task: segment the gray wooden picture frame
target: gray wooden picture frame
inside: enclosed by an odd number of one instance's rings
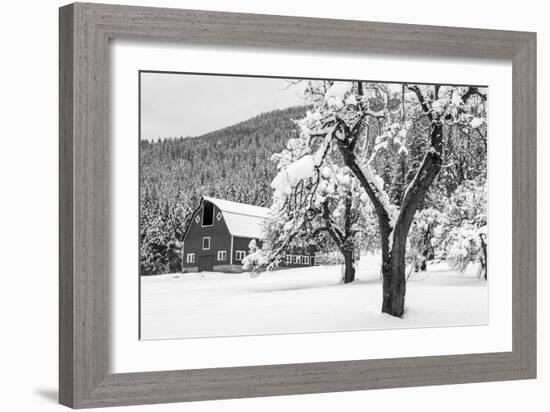
[[[536,378],[536,33],[349,21],[294,17],[77,3],[60,8],[60,195],[59,394],[60,403],[76,408],[282,395]],[[513,348],[511,352],[259,366],[117,374],[109,374],[108,273],[109,251],[108,246],[109,134],[109,40],[120,38],[253,47],[342,52],[400,54],[444,57],[505,59],[512,62],[513,70],[513,330]]]

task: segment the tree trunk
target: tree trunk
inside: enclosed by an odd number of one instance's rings
[[[397,317],[402,317],[404,313],[404,308],[406,288],[406,242],[408,231],[395,230],[394,228],[393,245],[390,252],[383,256],[382,270],[383,278],[383,295],[382,312]]]
[[[345,216],[345,223],[344,232],[335,227],[331,219],[330,212],[327,201],[323,202],[322,207],[322,216],[327,226],[318,230],[326,230],[343,256],[344,258],[344,272],[343,283],[352,283],[355,279],[355,253],[355,248],[353,245],[353,234],[351,230],[351,209],[352,205],[350,193],[346,199]]]
[[[355,279],[355,266],[354,268],[355,261],[354,254],[353,250],[343,250],[342,253],[344,257],[344,272],[343,283],[345,284],[353,282]]]
[[[382,284],[384,289],[382,311],[396,317],[402,317],[404,313],[404,301],[406,289],[406,243],[409,231],[416,212],[435,177],[439,172],[441,167],[442,139],[443,130],[442,123],[437,119],[432,117],[431,129],[430,133],[432,146],[426,154],[417,174],[407,189],[405,193],[400,212],[393,229],[391,251],[388,259],[389,267],[385,269],[388,280]]]
[[[481,247],[482,251],[481,262],[484,279],[487,280],[487,244],[485,240],[485,237],[481,234],[479,235],[481,242]]]
[[[392,228],[389,212],[380,199],[376,185],[370,183],[358,162],[354,150],[360,128],[350,132],[346,126],[342,125],[342,133],[349,138],[336,140],[338,148],[346,165],[358,180],[372,202],[375,211],[378,217],[382,254],[383,295],[382,312],[398,317],[402,317],[404,313],[404,304],[406,288],[406,240],[415,214],[434,179],[441,169],[443,146],[443,125],[440,118],[440,114],[432,111],[430,104],[425,100],[418,86],[412,86],[408,88],[415,92],[425,114],[430,122],[430,147],[417,171],[415,176],[405,191],[399,214]],[[438,89],[436,86],[436,97]]]
[[[402,317],[404,313],[404,303],[406,287],[405,259],[406,255],[406,241],[413,218],[419,205],[441,166],[441,144],[436,148],[440,151],[434,150],[427,153],[415,179],[411,184],[405,194],[402,208],[393,230],[389,223],[389,217],[386,211],[380,203],[376,201],[376,195],[371,195],[373,189],[369,184],[363,172],[356,162],[352,152],[339,141],[338,144],[345,163],[355,175],[373,202],[378,217],[382,254],[383,296],[382,312],[398,317]],[[436,135],[441,139],[442,129],[440,123],[436,123],[432,128],[432,135]],[[390,237],[392,237],[392,243],[390,246]]]

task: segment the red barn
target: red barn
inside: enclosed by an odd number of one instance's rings
[[[242,271],[242,260],[249,252],[249,244],[252,240],[256,240],[257,246],[261,247],[262,235],[264,223],[269,213],[269,208],[261,207],[208,197],[202,197],[200,205],[193,214],[185,233],[183,243],[182,268],[184,272],[218,271],[223,272],[235,272]],[[288,252],[282,267],[290,267],[313,266],[315,262],[314,252],[295,249]]]

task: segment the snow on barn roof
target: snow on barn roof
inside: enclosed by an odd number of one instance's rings
[[[263,228],[265,220],[269,215],[271,209],[262,207],[209,197],[203,197],[203,199],[212,203],[222,212],[225,222],[229,231],[232,236],[251,238],[263,239]]]

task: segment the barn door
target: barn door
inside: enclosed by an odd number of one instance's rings
[[[214,257],[215,256],[209,255],[205,256],[199,256],[198,263],[198,268],[199,272],[206,271],[213,271],[213,267]]]

